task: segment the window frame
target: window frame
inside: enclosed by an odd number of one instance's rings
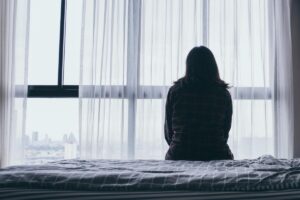
[[[79,86],[77,85],[64,85],[64,70],[65,48],[65,41],[66,19],[66,0],[61,0],[60,21],[59,46],[58,67],[58,74],[57,85],[28,85],[27,96],[29,98],[78,98],[79,96]]]
[[[128,26],[128,31],[131,31],[128,38],[129,49],[134,49],[127,54],[131,63],[128,63],[127,76],[127,82],[125,86],[120,85],[106,86],[82,86],[85,87],[95,87],[96,94],[91,97],[90,94],[83,94],[79,97],[79,85],[64,85],[64,70],[65,48],[66,14],[67,0],[61,0],[60,21],[60,26],[59,45],[58,80],[57,85],[28,85],[27,92],[27,98],[102,98],[127,99],[128,103],[128,158],[130,159],[134,158],[136,127],[136,115],[137,99],[164,99],[170,86],[150,86],[140,85],[138,76],[139,72],[139,57],[138,53],[140,46],[141,38],[140,40],[141,1],[128,0],[129,18]],[[232,98],[238,100],[248,100],[252,99],[256,100],[265,99],[270,100],[272,97],[272,92],[270,88],[258,87],[234,87],[230,89],[232,93]],[[209,5],[209,0],[203,0],[203,23],[204,29],[203,33],[204,45],[206,45],[208,40],[208,35],[209,25],[207,21],[209,14],[207,8]],[[16,86],[16,97],[23,97],[23,86]],[[103,91],[118,91],[111,93],[112,92],[103,93]],[[137,74],[137,77],[132,78],[132,74]],[[147,91],[154,91],[149,94]],[[129,37],[133,35],[137,37]]]
[[[64,70],[65,48],[66,13],[67,0],[61,0],[60,23],[59,50],[58,74],[57,85],[28,85],[27,96],[29,98],[79,98],[79,85],[64,85]],[[164,93],[169,90],[169,86],[150,86],[140,85],[138,77],[134,78],[137,80],[132,80],[132,74],[138,74],[139,70],[139,65],[137,62],[135,67],[130,63],[128,63],[127,80],[127,85],[125,86],[116,85],[110,86],[103,86],[107,89],[104,91],[117,90],[124,93],[119,93],[119,95],[104,94],[99,98],[129,98],[128,95],[129,88],[136,84],[138,85],[138,94],[136,94],[136,99],[159,99],[164,97]],[[266,90],[264,87],[232,87],[231,91],[238,91],[238,94],[233,92],[233,99],[271,99],[271,90],[270,88]],[[140,26],[140,18],[135,16],[140,16],[140,11],[141,7],[140,3],[134,3],[134,0],[129,0],[129,8],[133,14],[129,20],[132,23],[128,26]],[[203,18],[204,32],[203,30],[204,45],[207,45],[208,35],[208,10],[206,9],[209,5],[209,0],[203,0]],[[21,86],[17,86],[16,93],[16,97],[22,97]],[[151,90],[151,88],[155,88],[156,93],[152,93],[152,96],[146,95],[142,95],[147,91]],[[138,42],[136,46],[139,50],[140,44],[140,36],[138,31],[137,32],[138,38]],[[129,44],[136,42],[136,40],[131,42],[132,38],[129,38]],[[138,63],[140,58],[134,58]],[[129,28],[129,32],[133,29]],[[139,28],[134,27],[138,30]]]

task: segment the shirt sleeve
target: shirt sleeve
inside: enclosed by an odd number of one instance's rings
[[[172,111],[173,113],[171,94],[170,89],[167,96],[166,105],[165,120],[164,131],[166,142],[170,145],[172,138],[173,134],[172,125]]]
[[[232,118],[233,109],[232,106],[232,101],[230,93],[228,91],[228,98],[226,107],[225,120],[225,137],[226,143],[229,137],[229,132],[231,128]]]

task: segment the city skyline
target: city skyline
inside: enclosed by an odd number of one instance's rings
[[[28,99],[27,102],[26,134],[30,134],[35,131],[39,132],[41,134],[46,134],[54,140],[61,140],[64,134],[72,132],[78,139],[79,129],[79,114],[78,109],[79,111],[78,99],[41,99],[37,98],[35,99]]]
[[[78,158],[78,143],[76,137],[72,132],[68,134],[64,134],[59,141],[53,140],[47,134],[42,136],[38,131],[33,131],[30,136],[27,134],[23,135],[26,140],[24,140],[24,156],[25,164],[42,164],[51,161],[59,160],[64,159],[73,159]]]

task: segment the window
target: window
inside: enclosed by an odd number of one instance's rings
[[[80,13],[80,4],[72,3],[71,2],[68,15],[66,12],[66,1],[56,0],[32,0],[30,3],[30,21],[28,73],[28,92],[26,126],[26,131],[24,135],[24,162],[27,164],[38,164],[49,161],[60,159],[78,158],[78,115],[78,99],[69,97],[78,97],[78,91],[79,69],[79,61],[74,59],[79,49],[80,39],[77,43],[78,35],[75,34],[79,32],[72,24],[74,24],[70,18],[74,18],[74,12]],[[72,70],[72,76],[68,75],[64,76],[64,71],[68,74]],[[68,28],[63,28],[68,21]]]
[[[266,1],[239,2],[233,1],[202,0],[194,1],[160,1],[144,0],[142,1],[126,1],[118,2],[115,12],[122,13],[110,21],[104,17],[105,9],[109,6],[113,7],[114,1],[97,1],[101,21],[99,26],[110,22],[113,29],[123,33],[108,36],[115,38],[115,44],[111,44],[99,37],[98,45],[119,45],[118,50],[111,53],[103,52],[103,56],[108,67],[99,73],[103,74],[101,85],[87,86],[82,86],[82,97],[89,97],[89,92],[85,92],[91,87],[99,92],[95,97],[104,99],[109,98],[113,99],[110,103],[112,116],[119,124],[120,120],[112,114],[120,110],[122,102],[128,108],[124,111],[126,132],[125,137],[120,140],[109,141],[104,134],[116,134],[117,139],[120,131],[105,132],[105,127],[116,128],[109,124],[100,124],[103,132],[103,140],[108,145],[116,145],[115,149],[110,154],[112,158],[118,158],[118,151],[128,151],[131,158],[164,158],[160,148],[154,148],[158,151],[147,152],[147,141],[151,141],[167,149],[164,139],[162,127],[164,117],[161,112],[168,89],[176,79],[184,74],[184,64],[187,53],[196,44],[208,45],[214,53],[220,68],[221,76],[227,81],[236,83],[231,90],[234,101],[234,109],[244,112],[234,113],[232,131],[245,136],[238,142],[233,142],[237,134],[231,134],[230,143],[232,148],[239,149],[241,157],[249,155],[249,152],[254,152],[253,157],[263,153],[273,153],[272,119],[265,123],[265,118],[271,119],[273,114],[271,100],[272,96],[270,88],[270,72],[268,60],[268,32],[266,24],[267,16]],[[53,0],[31,0],[31,8],[28,89],[27,124],[25,157],[28,163],[38,163],[50,160],[64,158],[77,158],[79,154],[78,149],[79,134],[78,123],[79,118],[80,54],[80,46],[83,39],[81,33],[83,1]],[[127,51],[128,57],[121,57],[127,49],[129,45],[138,45],[138,50],[131,48],[134,53]],[[117,144],[124,142],[129,144],[126,149],[118,149]],[[86,28],[88,36],[93,37],[93,29],[87,25]],[[260,151],[254,150],[251,145],[244,144],[260,144]],[[241,23],[237,21],[237,15],[241,18],[250,23]],[[135,64],[128,64],[128,58],[139,61]],[[130,31],[134,32],[138,37],[128,37]],[[87,51],[92,51],[92,43],[86,46]],[[253,10],[259,11],[257,15],[251,14]],[[91,78],[88,76],[82,76],[83,80]],[[105,79],[105,76],[114,76],[110,79]],[[254,49],[264,49],[261,51],[254,51]],[[91,5],[88,11],[93,12]],[[135,4],[130,8],[129,3]],[[221,23],[224,19],[227,24]],[[231,59],[236,56],[240,59]],[[106,102],[98,107],[105,106]]]
[[[51,161],[59,159],[69,159],[78,157],[78,135],[79,131],[77,126],[78,122],[78,100],[74,98],[63,99],[49,98],[29,98],[27,101],[27,134],[25,135],[24,148],[25,163],[32,164],[39,164],[47,161]]]
[[[30,27],[29,42],[30,40],[29,49],[29,62],[28,83],[31,85],[53,85],[57,84],[57,80],[58,68],[53,66],[58,66],[59,59],[59,43],[58,43],[60,35],[60,11],[61,5],[60,0],[49,1],[41,0],[43,1],[34,0],[31,2],[30,15]]]

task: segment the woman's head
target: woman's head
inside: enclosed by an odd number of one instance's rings
[[[186,73],[184,77],[185,80],[190,81],[196,81],[205,84],[205,85],[209,84],[222,86],[227,88],[229,86],[224,81],[220,79],[218,67],[215,58],[213,54],[208,48],[204,46],[199,46],[201,47],[194,47],[189,53],[186,60]]]

